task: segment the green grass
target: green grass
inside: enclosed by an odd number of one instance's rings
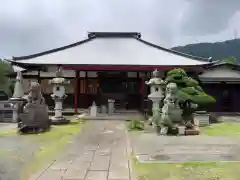
[[[55,159],[57,155],[59,155],[63,150],[66,144],[70,143],[74,136],[80,132],[80,128],[82,123],[82,121],[72,121],[70,124],[66,125],[52,126],[51,130],[48,132],[36,135],[27,135],[31,140],[37,143],[41,143],[40,149],[36,152],[34,157],[35,157],[32,161],[28,163],[22,172],[21,179],[25,180],[26,179],[32,174],[38,171],[46,165]]]
[[[15,135],[17,133],[17,129],[9,129],[7,130],[0,130],[0,136],[13,135]]]
[[[214,124],[204,127],[200,129],[201,134],[204,134],[210,136],[240,136],[240,123],[220,123],[218,124]]]
[[[226,163],[222,162],[216,163],[218,162],[200,163],[192,163],[170,164],[158,164],[154,163],[142,164],[137,163],[135,159],[133,163],[134,171],[137,176],[137,180],[239,180],[240,178],[240,174],[239,170],[240,166],[240,163]]]

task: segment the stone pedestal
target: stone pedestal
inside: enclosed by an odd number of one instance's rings
[[[26,103],[26,99],[22,98],[10,98],[9,100],[13,106],[12,122],[17,123],[19,120],[19,114],[23,112],[23,105],[25,101]]]
[[[209,115],[208,113],[203,111],[204,112],[196,112],[194,115],[194,123],[196,126],[203,127],[209,125]]]
[[[111,115],[114,113],[114,106],[115,100],[111,99],[108,99],[108,114]]]
[[[51,117],[51,121],[53,125],[64,124],[68,124],[70,121],[66,119],[66,118],[62,116],[62,112],[63,108],[62,109],[63,100],[65,99],[61,98],[55,98],[55,106],[54,111],[55,109],[55,113],[54,117]]]
[[[90,116],[92,117],[96,117],[97,115],[97,107],[95,103],[95,101],[92,106],[90,108]]]
[[[185,128],[186,130],[185,126],[178,126],[178,135],[185,135]]]

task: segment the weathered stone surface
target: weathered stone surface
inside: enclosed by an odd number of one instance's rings
[[[109,167],[110,157],[108,156],[95,156],[91,164],[90,170],[101,171],[107,171]]]
[[[65,171],[51,170],[47,170],[45,173],[40,176],[37,180],[54,180],[52,179],[57,180],[62,180],[62,178],[64,175]]]
[[[73,147],[66,153],[64,157],[58,159],[51,168],[54,167],[58,170],[61,169],[67,169],[63,177],[64,180],[105,180],[109,179],[116,180],[129,180],[129,172],[127,150],[126,135],[123,121],[89,121],[84,127],[81,134],[77,137],[72,145]],[[64,163],[66,164],[65,168],[62,167]],[[66,163],[70,161],[72,163]]]
[[[105,171],[90,171],[87,173],[86,180],[107,180],[107,173],[109,172]]]
[[[19,114],[19,120],[18,125],[20,132],[26,133],[31,132],[36,132],[36,133],[48,130],[51,124],[48,115],[48,108],[46,104],[45,105],[45,100],[42,95],[39,83],[33,82],[31,82],[30,92],[27,97],[27,103],[24,107],[23,111],[24,112]]]
[[[74,166],[69,167],[66,172],[64,176],[64,180],[83,180],[85,177],[87,173],[87,169],[85,165],[85,167],[78,166],[72,165]]]
[[[168,137],[160,137],[153,134],[143,134],[139,136],[132,134],[131,139],[134,151],[138,160],[143,163],[154,162],[180,162],[203,161],[239,161],[240,157],[238,152],[239,150],[239,139],[236,139],[224,137],[193,136]]]

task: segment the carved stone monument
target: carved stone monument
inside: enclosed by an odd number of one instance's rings
[[[51,96],[52,98],[55,102],[55,113],[54,117],[51,118],[52,124],[56,124],[54,125],[61,124],[66,124],[70,122],[70,121],[65,118],[62,114],[63,107],[63,103],[64,99],[68,96],[65,93],[65,86],[69,84],[70,84],[70,82],[66,80],[63,76],[62,72],[62,68],[60,66],[58,70],[56,73],[56,77],[49,81],[49,83],[53,85],[53,93]]]
[[[19,120],[19,113],[23,111],[22,108],[24,102],[26,102],[26,99],[23,98],[24,94],[23,86],[22,81],[22,74],[19,70],[19,72],[17,72],[16,82],[15,83],[13,96],[8,100],[13,104],[13,122],[18,122]]]
[[[49,129],[51,123],[48,116],[48,108],[46,104],[45,105],[45,100],[42,95],[39,83],[35,82],[31,82],[30,91],[30,92],[26,98],[27,99],[27,103],[24,107],[23,109],[23,113],[19,113],[19,121],[18,123],[19,131],[23,133],[37,133],[45,131]]]

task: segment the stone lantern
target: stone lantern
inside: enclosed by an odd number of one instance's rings
[[[53,93],[51,96],[52,98],[55,102],[55,113],[54,117],[51,118],[52,124],[65,124],[69,123],[69,120],[62,116],[63,104],[64,98],[65,100],[67,96],[65,93],[65,86],[71,83],[65,79],[62,74],[62,69],[60,66],[58,70],[56,73],[56,77],[49,81],[49,83],[53,85]]]
[[[152,102],[152,108],[153,120],[157,120],[160,116],[161,111],[160,104],[162,100],[164,97],[164,93],[165,81],[160,78],[159,72],[160,71],[157,70],[153,71],[153,76],[150,80],[145,83],[150,86],[150,95],[149,93],[148,97]]]
[[[23,108],[23,103],[27,101],[23,98],[24,94],[24,91],[22,81],[22,74],[20,70],[19,72],[17,72],[16,82],[15,83],[13,96],[8,100],[12,103],[13,107],[13,122],[18,122],[19,116],[20,111],[22,111],[21,108],[22,106]]]

